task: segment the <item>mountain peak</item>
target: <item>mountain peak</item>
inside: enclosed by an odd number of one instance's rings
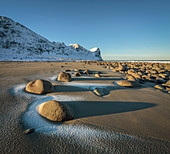
[[[12,60],[16,61],[21,60],[33,61],[34,60],[43,61],[47,61],[68,60],[102,60],[101,56],[100,55],[100,51],[96,51],[92,52],[91,51],[84,48],[78,44],[72,44],[68,46],[67,46],[62,42],[51,42],[45,38],[37,34],[31,30],[7,17],[1,16],[0,17],[0,39],[0,52],[0,60]]]

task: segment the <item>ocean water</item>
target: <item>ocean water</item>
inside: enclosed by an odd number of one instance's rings
[[[170,63],[170,60],[103,60],[106,61],[119,62],[142,62],[155,63]]]

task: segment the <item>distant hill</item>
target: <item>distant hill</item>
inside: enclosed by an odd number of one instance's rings
[[[37,34],[31,30],[24,26],[14,21],[9,18],[0,16],[0,60],[3,61],[9,60],[10,61],[57,61],[64,60],[68,61],[77,60],[102,60],[100,53],[100,49],[98,48],[94,48],[90,50],[88,50],[77,44],[72,44],[68,46],[67,46],[62,42],[51,42],[45,38]]]

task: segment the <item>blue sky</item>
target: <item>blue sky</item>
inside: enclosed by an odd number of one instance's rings
[[[74,43],[77,43],[88,49],[96,46],[100,48],[104,59],[170,59],[170,0],[28,0],[0,0],[0,15],[8,17],[24,25],[39,34],[45,37],[51,41],[63,42],[67,45]]]

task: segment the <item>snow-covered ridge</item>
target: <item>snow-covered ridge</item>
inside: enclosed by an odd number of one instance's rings
[[[0,60],[3,61],[9,60],[16,61],[35,61],[33,60],[40,61],[56,61],[65,60],[69,61],[76,60],[102,60],[99,48],[88,50],[84,48],[78,44],[71,44],[67,46],[62,42],[51,42],[45,38],[37,34],[31,30],[20,24],[14,21],[9,18],[0,16]]]

